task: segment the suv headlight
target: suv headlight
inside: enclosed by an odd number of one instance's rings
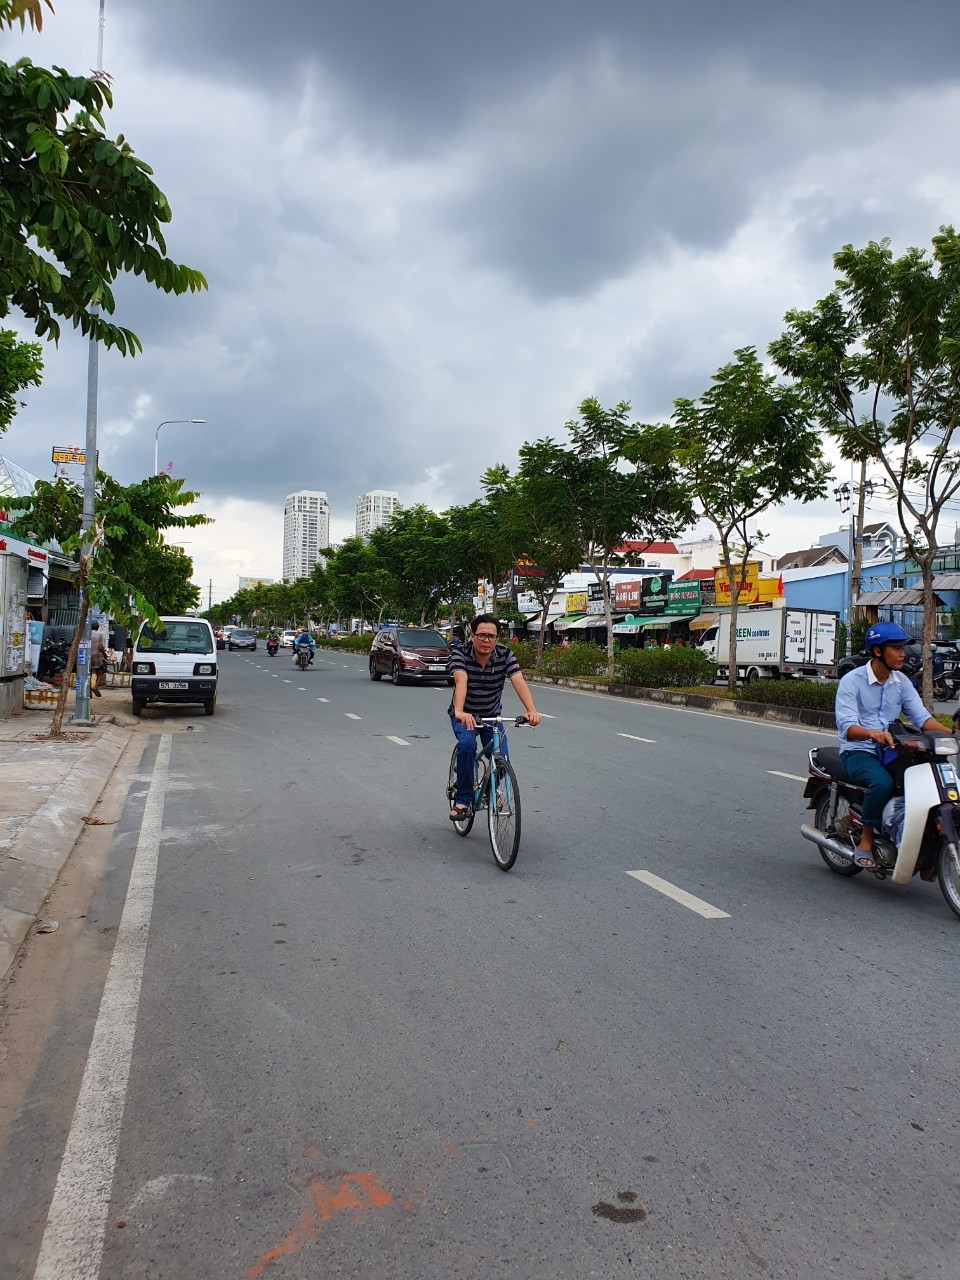
[[[423,660],[419,654],[401,648],[400,651],[401,656],[411,661],[422,662]]]

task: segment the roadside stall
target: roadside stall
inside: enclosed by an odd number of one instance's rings
[[[26,557],[5,538],[0,538],[0,718],[6,718],[21,711],[23,707],[24,676],[27,657],[27,587],[29,563]]]

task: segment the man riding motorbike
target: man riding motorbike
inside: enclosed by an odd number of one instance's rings
[[[275,655],[278,650],[280,641],[278,636],[274,629],[270,629],[266,639],[266,646],[269,656]]]
[[[309,632],[306,624],[303,624],[301,631],[294,641],[293,648],[293,655],[295,662],[301,648],[305,647],[309,647],[310,653],[308,665],[313,662],[316,646],[315,641]]]
[[[866,664],[847,673],[838,685],[835,703],[836,722],[840,749],[845,769],[850,781],[865,788],[862,811],[862,835],[855,854],[855,864],[864,869],[874,869],[874,831],[880,825],[884,806],[893,794],[894,780],[885,766],[884,751],[894,747],[894,740],[887,727],[904,713],[915,727],[931,733],[950,733],[926,709],[912,684],[901,674],[908,634],[894,622],[882,622],[873,625],[866,631],[864,648],[872,656]]]

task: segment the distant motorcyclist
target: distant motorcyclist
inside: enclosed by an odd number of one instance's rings
[[[310,653],[308,664],[313,662],[316,646],[316,642],[310,634],[307,625],[303,624],[301,631],[294,640],[293,651],[294,660],[296,660],[301,649],[305,647],[309,648]]]
[[[887,727],[904,713],[915,727],[926,732],[949,733],[926,709],[913,686],[902,674],[908,636],[902,628],[890,621],[873,624],[866,632],[864,647],[871,657],[867,663],[848,672],[837,686],[835,709],[839,746],[847,776],[854,784],[865,788],[862,812],[862,835],[854,856],[857,866],[868,870],[874,867],[874,829],[880,825],[884,806],[894,792],[894,780],[883,764],[883,748],[893,748],[894,740]]]
[[[266,647],[269,654],[274,654],[278,651],[280,643],[279,637],[274,629],[269,630],[266,640]]]

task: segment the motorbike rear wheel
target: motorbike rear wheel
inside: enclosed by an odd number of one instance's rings
[[[835,831],[834,824],[830,822],[831,795],[829,791],[823,791],[815,808],[814,824],[818,831],[840,841],[845,841],[848,837]],[[839,875],[850,877],[861,873],[864,868],[858,867],[852,858],[840,858],[828,849],[818,846],[821,856],[831,871]],[[838,798],[836,816],[833,823],[846,817],[850,811],[849,804],[842,796]]]
[[[955,846],[944,839],[942,845],[938,865],[938,879],[942,893],[948,905],[955,915],[960,919],[960,854]]]

